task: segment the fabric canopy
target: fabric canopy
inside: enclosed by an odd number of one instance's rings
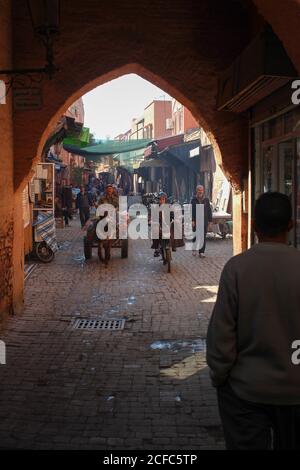
[[[139,167],[142,168],[147,168],[151,167],[152,168],[169,167],[168,163],[162,160],[158,159],[152,159],[144,161],[141,162]]]
[[[117,154],[127,152],[129,152],[147,147],[151,141],[147,139],[140,139],[138,140],[122,141],[118,141],[110,140],[100,141],[97,145],[89,146],[82,148],[78,147],[80,146],[71,145],[64,141],[63,145],[65,150],[72,153],[86,157],[92,160],[97,160],[99,157],[111,154]]]
[[[130,161],[143,160],[144,156],[144,148],[139,149],[128,152],[122,152],[114,155],[114,160],[118,160],[123,162]]]
[[[89,128],[85,127],[83,127],[78,137],[74,136],[66,137],[63,141],[63,145],[69,145],[81,148],[84,148],[88,146],[90,138],[90,135]]]
[[[200,169],[199,161],[199,157],[190,158],[190,151],[195,148],[200,146],[198,141],[194,142],[189,142],[178,145],[173,146],[166,149],[158,154],[160,158],[166,161],[170,164],[174,166],[180,165],[184,165],[190,168],[194,173],[199,173]]]
[[[66,117],[68,116],[63,116],[56,125],[53,131],[48,138],[44,146],[43,153],[47,154],[47,153],[51,146],[68,138],[79,139],[75,136],[80,136],[83,131],[82,124],[76,123],[74,118]]]

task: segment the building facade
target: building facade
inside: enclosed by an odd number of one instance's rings
[[[194,130],[199,128],[199,124],[193,116],[189,109],[180,103],[180,102],[173,98],[172,101],[172,135],[186,134]]]

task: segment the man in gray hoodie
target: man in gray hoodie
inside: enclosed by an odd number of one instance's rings
[[[217,299],[208,329],[207,340],[207,360],[213,384],[217,389],[219,408],[227,449],[300,449],[300,251],[287,245],[287,236],[292,227],[292,208],[288,197],[276,192],[263,194],[256,202],[254,214],[254,226],[259,242],[243,253],[230,259],[225,266],[221,275]]]

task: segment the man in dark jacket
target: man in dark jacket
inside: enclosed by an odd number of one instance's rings
[[[207,360],[213,383],[217,388],[220,414],[224,430],[227,449],[245,450],[268,449],[300,449],[300,291],[299,287],[300,251],[287,245],[287,235],[293,224],[291,204],[287,196],[276,192],[263,194],[257,201],[254,213],[254,229],[258,237],[259,242],[243,253],[230,259],[224,267],[221,277],[217,299],[208,329],[207,340]]]
[[[81,227],[84,227],[85,224],[90,217],[90,208],[88,195],[83,186],[81,186],[80,191],[77,196],[76,203],[76,208],[79,209],[80,220],[81,222]]]
[[[191,199],[192,211],[192,222],[193,230],[196,231],[196,208],[197,204],[204,204],[204,241],[203,246],[199,250],[199,257],[205,257],[204,253],[206,245],[206,236],[209,222],[212,222],[212,212],[209,199],[205,195],[205,193],[203,185],[198,185],[196,189],[196,195]],[[194,257],[196,255],[196,251],[194,249],[193,253]]]

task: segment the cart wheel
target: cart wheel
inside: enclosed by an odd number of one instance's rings
[[[36,244],[35,249],[36,255],[40,261],[44,263],[48,263],[51,262],[54,258],[54,253],[48,245],[44,241]]]
[[[121,253],[121,258],[128,258],[128,239],[124,239],[126,240],[122,240]]]
[[[84,255],[86,260],[91,259],[92,255],[92,245],[89,241],[85,235],[83,242],[84,240]]]

